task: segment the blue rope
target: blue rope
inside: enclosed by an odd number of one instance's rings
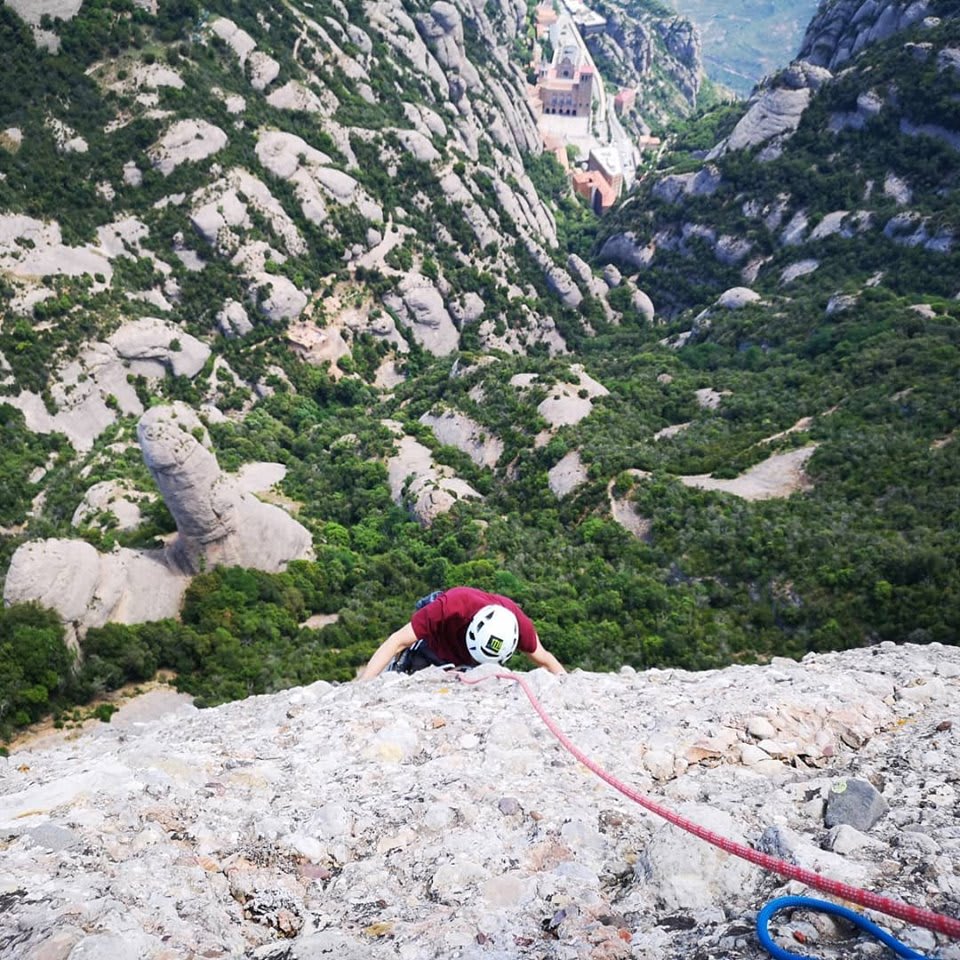
[[[774,942],[768,930],[768,924],[775,914],[785,909],[800,908],[835,915],[846,919],[893,950],[898,955],[909,960],[936,960],[911,949],[861,914],[845,907],[826,901],[800,896],[786,896],[775,899],[764,906],[758,915],[756,921],[758,938],[762,947],[766,950],[777,960],[818,960],[814,957],[795,953],[783,949]]]

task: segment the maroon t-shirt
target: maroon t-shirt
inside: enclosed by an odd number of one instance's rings
[[[538,643],[537,633],[533,623],[513,601],[506,597],[489,593],[470,587],[456,587],[445,591],[442,595],[413,614],[411,623],[417,638],[425,640],[431,651],[445,661],[458,666],[472,666],[475,662],[468,652],[465,637],[471,620],[482,607],[491,604],[501,605],[515,614],[519,627],[519,650],[529,654],[536,650]]]

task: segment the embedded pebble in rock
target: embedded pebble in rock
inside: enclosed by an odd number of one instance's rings
[[[87,728],[73,740],[27,744],[0,761],[1,944],[17,944],[5,957],[168,960],[183,957],[248,957],[252,960],[289,960],[447,957],[546,960],[621,958],[760,958],[750,927],[761,903],[778,894],[817,892],[767,874],[651,816],[591,774],[552,737],[516,686],[494,678],[473,687],[433,668],[411,677],[389,674],[368,683],[316,684],[213,708]],[[956,774],[960,724],[950,724],[959,691],[960,649],[934,644],[875,647],[698,673],[668,670],[526,675],[542,705],[574,743],[621,780],[695,822],[813,871],[950,915],[957,895]],[[819,810],[832,784],[881,779],[892,809],[861,843],[851,828],[837,827],[829,851]],[[811,764],[798,755],[767,774],[740,762],[750,723],[767,716],[783,742],[810,743],[829,737],[837,750]],[[884,927],[930,955],[957,958],[951,942],[884,917]],[[892,691],[934,673],[945,682],[923,703],[894,698]],[[838,933],[811,914],[796,928],[827,943]],[[844,938],[844,956],[871,956]],[[657,753],[663,761],[660,780],[647,773]]]

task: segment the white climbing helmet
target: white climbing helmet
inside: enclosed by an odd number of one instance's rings
[[[501,605],[490,604],[483,607],[475,614],[468,627],[466,634],[466,645],[471,656],[476,663],[494,662],[505,663],[513,654],[517,648],[519,637],[519,626],[516,616],[509,610]]]

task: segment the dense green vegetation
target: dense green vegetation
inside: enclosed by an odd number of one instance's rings
[[[93,186],[102,176],[118,187],[117,207],[150,220],[144,248],[171,262],[179,291],[168,317],[212,343],[215,355],[197,378],[130,379],[145,406],[175,398],[200,406],[217,357],[233,372],[216,374],[219,409],[246,416],[207,424],[220,462],[228,471],[261,459],[288,467],[282,490],[313,537],[317,557],[277,575],[218,568],[194,579],[179,622],[108,626],[85,635],[80,666],[50,613],[13,607],[0,616],[0,738],[50,712],[169,668],[179,687],[208,705],[318,679],[348,680],[386,634],[407,620],[415,600],[432,589],[467,583],[513,596],[535,618],[543,643],[570,667],[675,666],[696,669],[890,640],[957,643],[960,632],[960,358],[959,253],[894,242],[881,227],[902,209],[881,188],[889,172],[910,183],[910,210],[936,230],[960,232],[956,151],[940,141],[901,133],[900,117],[958,128],[956,75],[903,50],[903,38],[873,51],[817,97],[780,156],[758,164],[754,150],[721,157],[717,192],[671,204],[652,192],[653,175],[610,221],[599,223],[574,196],[552,156],[525,157],[525,170],[555,213],[562,250],[589,255],[612,233],[630,230],[642,240],[694,224],[751,241],[751,256],[767,258],[755,285],[764,302],[698,317],[722,290],[742,283],[742,263],[723,262],[703,235],[661,250],[638,279],[664,319],[652,327],[635,312],[626,286],[609,293],[624,322],[614,327],[590,296],[577,310],[559,308],[515,226],[503,217],[501,247],[480,252],[461,204],[445,201],[436,172],[403,150],[395,133],[347,133],[357,181],[389,211],[401,207],[413,235],[392,250],[387,266],[443,280],[455,294],[478,293],[497,332],[527,338],[531,316],[552,318],[572,353],[553,357],[531,337],[526,356],[497,351],[482,357],[477,324],[463,328],[458,354],[435,359],[405,330],[408,352],[398,359],[408,379],[387,394],[370,386],[388,346],[368,333],[354,336],[339,379],[294,357],[278,328],[261,322],[242,340],[214,337],[214,317],[225,299],[246,297],[237,273],[190,230],[182,208],[154,204],[203,185],[209,170],[188,164],[166,178],[148,168],[140,188],[123,184],[122,164],[157,139],[159,122],[143,116],[107,137],[102,128],[126,94],[104,93],[83,69],[106,52],[125,70],[139,57],[173,55],[188,88],[159,92],[162,108],[195,112],[232,131],[218,163],[257,170],[255,129],[283,124],[345,167],[346,158],[311,116],[285,116],[253,96],[240,130],[210,89],[251,93],[237,62],[221,42],[195,42],[196,5],[162,5],[159,20],[117,1],[89,4],[62,34],[62,55],[38,55],[12,12],[0,7],[0,61],[13,75],[36,75],[25,99],[0,86],[0,127],[20,124],[34,149],[0,153],[0,209],[57,218],[69,243],[89,240],[107,216]],[[155,546],[174,526],[161,501],[149,506],[140,529],[122,534],[100,517],[78,532],[70,521],[84,491],[102,480],[129,478],[145,493],[154,488],[133,441],[136,420],[124,416],[80,456],[61,437],[32,434],[15,408],[0,403],[0,480],[1,570],[23,538],[81,535],[100,549]],[[95,292],[90,281],[51,279],[54,296],[0,329],[0,350],[12,370],[5,392],[33,389],[51,406],[50,369],[137,311],[125,293],[158,284],[149,258],[116,260],[113,284]],[[324,298],[348,282],[358,304],[394,289],[392,279],[376,269],[345,269],[343,245],[363,241],[368,222],[331,206],[335,234],[304,219],[291,185],[270,179],[270,187],[308,242],[310,253],[269,264],[304,288],[322,292],[314,317],[324,323]],[[482,495],[423,528],[391,497],[385,464],[393,445],[385,419],[398,421]],[[810,444],[817,445],[805,468],[811,486],[791,497],[757,501],[685,486],[681,476],[736,477],[771,456]],[[437,441],[419,417],[441,408],[459,409],[503,442],[504,454],[492,469]],[[698,170],[703,151],[732,130],[743,106],[706,112],[678,128],[660,174]],[[539,406],[559,385],[579,382],[576,362],[608,389],[587,419],[551,432]],[[865,210],[875,227],[786,248],[776,232],[798,208],[815,224],[832,210]],[[860,129],[828,131],[831,114],[853,111],[863,89],[891,90],[898,96]],[[89,154],[62,156],[33,102],[58,111],[90,144]],[[560,500],[549,490],[548,471],[575,449],[586,467],[587,482]],[[287,7],[271,22],[283,78],[302,69],[291,54],[298,28]],[[406,124],[394,98],[381,97],[366,126],[377,130]],[[337,76],[338,121],[359,125],[364,105]],[[649,522],[641,538],[611,518],[611,493]],[[193,273],[169,255],[174,235],[208,262]],[[398,77],[382,50],[369,82],[382,95]],[[817,258],[818,270],[784,285],[779,273],[801,257]],[[258,5],[242,2],[229,15],[256,33]],[[955,20],[922,35],[944,45],[960,42]],[[474,166],[454,145],[440,143],[458,177]],[[491,173],[474,171],[478,203],[493,194]],[[269,366],[271,395],[254,402],[251,389]],[[718,407],[700,406],[696,392],[706,387],[723,394]],[[773,229],[763,221],[784,196],[785,214]],[[510,382],[519,373],[537,377],[526,390]],[[256,224],[258,240],[275,241],[267,226]],[[691,334],[681,350],[669,345],[679,334]]]

